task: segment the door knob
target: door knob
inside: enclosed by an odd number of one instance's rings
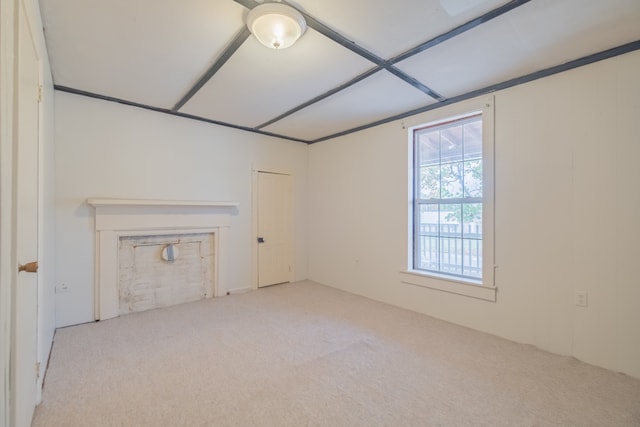
[[[38,263],[36,260],[35,262],[31,262],[23,265],[19,265],[19,269],[18,270],[19,272],[23,272],[36,273],[38,270]]]

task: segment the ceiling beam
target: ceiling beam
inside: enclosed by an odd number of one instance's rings
[[[348,39],[342,35],[303,11],[299,11],[304,17],[308,26],[333,41],[348,49],[362,57],[372,62],[378,66],[393,74],[397,77],[440,102],[446,100],[446,98],[424,84],[394,66],[389,62],[358,45],[353,41]],[[293,7],[295,7],[284,0],[283,3],[286,3]]]
[[[355,42],[349,40],[322,24],[314,18],[302,12],[308,22],[313,22],[318,27],[310,26],[315,29],[327,30],[330,34],[326,34],[320,31],[323,35],[353,51],[353,46],[361,50],[355,53],[376,64],[376,67],[339,86],[295,107],[264,123],[257,126],[256,129],[264,128],[293,114],[307,107],[325,99],[353,85],[383,69],[391,68],[397,71],[402,72],[392,65],[440,44],[452,38],[472,29],[531,1],[532,0],[512,0],[507,3],[459,26],[434,38],[420,44],[386,61],[363,48],[359,48]],[[261,4],[253,0],[233,0],[239,4],[249,9]],[[413,78],[403,73],[415,88],[419,86],[423,92],[432,90]],[[434,95],[440,96],[439,103],[447,99],[434,92]],[[334,36],[339,35],[338,41]]]
[[[361,74],[353,79],[306,102],[297,106],[290,110],[256,127],[256,129],[261,129],[270,125],[309,106],[329,97],[333,95],[382,70],[382,67],[375,67]]]
[[[593,63],[635,51],[640,49],[640,39],[632,42],[555,66],[506,81],[448,99],[444,102],[432,104],[360,126],[313,140],[307,140],[264,131],[257,129],[218,121],[165,109],[107,96],[59,85],[54,85],[54,89],[59,91],[117,103],[175,116],[227,127],[263,135],[270,136],[292,141],[311,144],[331,139],[402,119],[469,99],[529,82]],[[372,73],[381,70],[377,67],[368,72]]]
[[[178,117],[185,118],[217,125],[235,129],[254,133],[302,143],[309,143],[309,141],[302,139],[274,133],[263,131],[248,127],[205,118],[189,114],[179,112],[169,109],[161,108],[139,103],[118,98],[94,93],[60,85],[54,85],[54,89],[58,91],[105,101],[113,102],[129,106],[143,109]]]
[[[640,50],[640,39],[626,44],[574,60],[502,82],[450,98],[443,102],[433,104],[396,115],[360,126],[310,141],[309,144],[316,143],[357,132],[394,121],[400,120],[405,118],[429,111],[441,108],[445,106],[516,86],[546,77],[563,72],[638,50]]]
[[[281,2],[286,4],[297,10],[304,17],[308,27],[313,29],[338,44],[342,46],[391,73],[422,92],[439,101],[444,101],[446,98],[422,83],[395,67],[389,62],[358,45],[353,41],[348,39],[339,33],[305,12],[300,10],[290,3],[285,0]],[[261,4],[253,0],[233,0],[245,7],[251,9]]]
[[[177,112],[210,80],[231,57],[246,40],[250,36],[250,32],[245,25],[240,32],[236,36],[231,43],[222,54],[207,71],[189,91],[171,110],[173,112]]]

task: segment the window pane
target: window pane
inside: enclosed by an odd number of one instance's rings
[[[482,238],[482,203],[466,203],[462,205],[462,215],[463,231],[464,237]]]
[[[440,198],[440,182],[441,168],[439,164],[434,166],[420,167],[419,192],[419,198],[423,199]]]
[[[463,186],[464,164],[461,162],[442,164],[441,177],[441,199],[454,198],[459,198],[463,197]]]
[[[420,215],[419,222],[420,226],[419,233],[422,234],[434,236],[438,236],[439,232],[438,226],[439,224],[439,204],[421,204],[420,207]]]
[[[462,274],[464,275],[478,278],[482,278],[482,240],[474,239],[463,239],[464,249],[463,271]]]
[[[441,130],[441,163],[457,162],[462,161],[463,149],[463,128],[460,124],[456,126],[452,126],[446,127]]]
[[[439,131],[430,130],[428,131],[423,131],[418,134],[419,146],[419,155],[418,157],[420,166],[436,165],[440,165],[440,140]]]
[[[441,247],[440,256],[440,271],[451,274],[462,275],[462,251],[463,247],[462,243],[462,239],[440,237],[440,242]]]
[[[481,117],[478,117],[471,122],[464,125],[464,154],[465,159],[482,159],[482,122]]]
[[[441,247],[440,256],[440,268],[442,272],[453,274],[462,274],[462,229],[461,224],[462,204],[441,204],[440,243]]]
[[[464,197],[482,197],[482,160],[464,161]]]
[[[440,220],[440,227],[441,235],[447,237],[462,237],[461,221],[462,217],[462,204],[441,204],[440,207],[441,211]]]
[[[438,222],[439,212],[438,204],[420,205],[420,215],[415,245],[416,254],[415,259],[415,268],[431,270],[438,270],[439,238]]]

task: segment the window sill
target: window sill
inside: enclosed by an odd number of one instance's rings
[[[476,283],[459,280],[446,276],[441,276],[433,274],[429,274],[414,270],[400,271],[402,283],[460,295],[492,302],[496,302],[497,296],[497,287],[484,285],[478,282]]]

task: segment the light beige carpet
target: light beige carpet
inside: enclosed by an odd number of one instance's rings
[[[640,380],[471,330],[309,282],[266,288],[253,292],[130,315],[116,319],[57,330],[42,403],[37,409],[33,426],[481,426],[640,426]]]

